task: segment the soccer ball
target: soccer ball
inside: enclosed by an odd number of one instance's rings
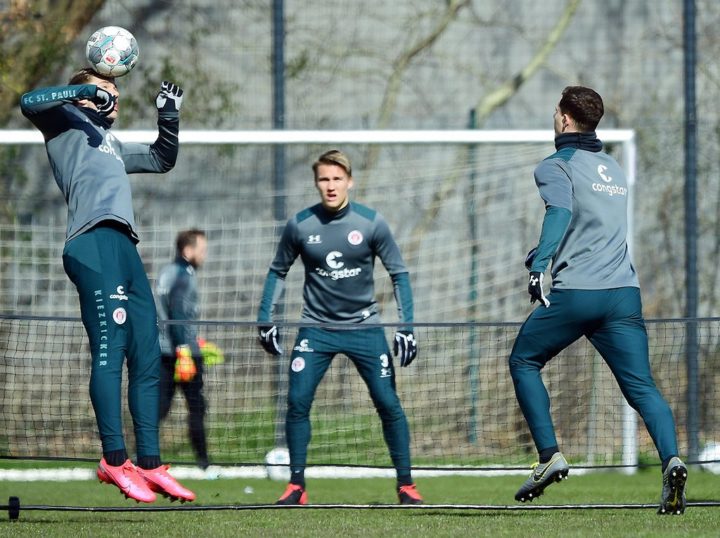
[[[289,466],[290,460],[288,448],[282,447],[278,447],[273,449],[272,449],[266,454],[265,459],[267,477],[272,480],[286,482],[290,480],[290,470]]]
[[[87,60],[95,71],[105,76],[118,77],[125,75],[135,66],[139,56],[139,49],[135,37],[126,29],[115,26],[108,26],[99,29],[91,35],[87,42],[86,49]]]
[[[720,460],[720,443],[708,443],[702,451],[700,455],[700,461]],[[717,461],[712,463],[701,463],[701,468],[714,474],[720,474],[720,462]]]

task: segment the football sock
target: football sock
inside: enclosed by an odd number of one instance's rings
[[[293,471],[291,475],[290,483],[292,484],[299,485],[305,488],[304,470],[299,470],[301,471]]]
[[[410,474],[406,475],[398,475],[397,480],[397,487],[399,488],[403,486],[408,486],[413,484],[412,478]]]
[[[154,456],[138,456],[138,465],[140,468],[149,470],[154,469],[161,465],[160,455],[156,455]]]
[[[662,461],[662,472],[665,472],[670,460],[674,457],[676,457],[676,455],[672,455],[670,456],[669,456]]]
[[[539,462],[542,464],[549,462],[553,455],[554,454],[559,451],[558,445],[541,450],[539,453]]]
[[[125,449],[103,452],[103,456],[108,465],[115,467],[120,466],[128,459],[127,451]]]

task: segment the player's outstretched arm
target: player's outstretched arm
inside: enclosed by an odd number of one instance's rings
[[[66,113],[61,107],[62,104],[86,100],[94,102],[101,114],[108,114],[113,110],[115,103],[115,97],[105,90],[93,84],[84,84],[41,88],[25,93],[20,100],[20,107],[22,112],[43,134],[47,141],[62,132],[66,123],[63,118]]]
[[[183,91],[178,85],[163,80],[155,102],[158,112],[158,137],[151,147],[151,152],[160,166],[160,172],[165,172],[173,168],[176,162],[179,151],[179,113],[183,99]]]
[[[20,104],[21,110],[26,117],[30,117],[66,103],[83,100],[91,100],[97,104],[102,103],[106,103],[114,98],[106,91],[93,84],[58,86],[41,88],[25,93],[20,100]]]
[[[164,173],[169,171],[175,166],[179,152],[179,112],[183,98],[183,90],[174,83],[163,81],[155,100],[155,105],[158,111],[158,137],[152,145],[136,143],[123,143],[122,155],[127,173],[138,173],[145,172]]]

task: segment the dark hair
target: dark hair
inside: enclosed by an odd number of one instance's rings
[[[312,166],[312,168],[316,176],[318,167],[323,164],[330,165],[337,165],[344,169],[348,176],[352,176],[352,170],[349,158],[341,151],[334,149],[322,154]]]
[[[561,99],[558,106],[562,114],[568,114],[575,122],[576,126],[579,131],[588,132],[595,130],[604,113],[604,108],[602,99],[600,95],[592,89],[581,86],[568,86],[563,90]]]
[[[86,84],[92,77],[96,77],[110,82],[114,84],[115,81],[114,77],[103,75],[97,72],[90,68],[82,68],[74,73],[71,77],[68,84],[73,85]]]
[[[195,228],[191,228],[191,229],[180,231],[177,236],[176,241],[176,251],[178,255],[181,255],[185,247],[190,246],[195,246],[197,242],[197,237],[206,237],[205,231]]]

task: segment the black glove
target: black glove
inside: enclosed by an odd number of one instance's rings
[[[394,338],[393,349],[394,356],[400,360],[401,367],[406,367],[417,357],[417,343],[412,331],[404,330],[398,330],[395,334]]]
[[[530,271],[533,262],[536,256],[537,252],[537,247],[535,247],[528,252],[525,259],[524,264],[527,270]]]
[[[175,84],[164,80],[161,84],[161,88],[156,98],[156,106],[159,112],[179,112],[182,103],[183,95],[183,90]]]
[[[96,106],[98,112],[103,116],[107,116],[114,110],[117,99],[116,97],[106,90],[96,86],[96,93],[92,101]]]
[[[283,351],[279,344],[279,332],[276,326],[272,325],[273,326],[258,326],[258,339],[264,350],[268,353],[275,356],[282,355]]]
[[[550,307],[550,301],[545,296],[543,290],[543,284],[544,274],[540,272],[534,271],[529,274],[528,292],[530,295],[530,303],[533,304],[537,301],[539,301],[546,307]]]

